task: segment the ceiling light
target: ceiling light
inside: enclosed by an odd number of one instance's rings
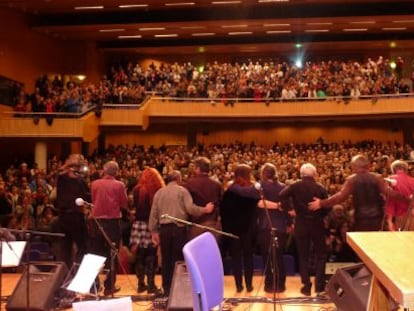
[[[387,31],[400,31],[407,30],[407,28],[405,27],[386,27],[382,28],[382,30]]]
[[[125,8],[133,8],[148,7],[148,4],[130,4],[126,5],[119,5],[118,7],[122,9]]]
[[[193,33],[192,36],[211,36],[215,35],[215,33],[211,33],[213,32],[209,33]]]
[[[167,28],[163,27],[147,27],[145,28],[139,28],[140,31],[157,31],[164,30]]]
[[[280,2],[289,2],[289,0],[258,0],[258,3],[265,3]]]
[[[203,26],[182,26],[184,27],[180,27],[180,29],[189,29],[187,30],[196,29],[204,29],[207,27]]]
[[[291,26],[291,24],[285,23],[279,23],[277,24],[263,24],[264,27],[284,27]]]
[[[178,37],[178,34],[157,34],[155,35],[153,36],[157,38],[170,37]]]
[[[126,30],[124,29],[119,29],[116,28],[112,29],[102,29],[98,31],[100,32],[121,32]]]
[[[345,32],[361,32],[366,31],[369,29],[365,28],[346,28],[342,30]]]
[[[223,28],[245,28],[249,26],[245,24],[241,24],[239,25],[226,25],[220,26]]]
[[[104,6],[77,6],[73,8],[76,10],[97,10],[104,9]]]
[[[253,34],[253,32],[229,32],[228,35],[249,35]]]
[[[374,24],[377,22],[373,21],[367,20],[369,21],[355,21],[349,23],[351,24]]]
[[[275,34],[286,33],[290,33],[293,31],[289,30],[273,30],[269,31],[266,31],[267,34]]]
[[[193,2],[182,2],[180,3],[165,3],[165,6],[188,6],[195,5],[195,3]]]
[[[414,23],[414,20],[412,19],[410,20],[399,20],[391,21],[394,23]]]
[[[239,4],[242,2],[240,1],[213,1],[210,3],[214,5],[229,4]]]
[[[329,32],[329,30],[327,29],[308,29],[310,30],[305,30],[305,32],[310,33],[316,33]]]
[[[121,35],[117,37],[120,39],[129,39],[138,38],[142,38],[142,36],[140,35]]]
[[[309,22],[311,23],[307,23],[307,25],[312,26],[320,26],[331,25],[334,23],[330,22]]]

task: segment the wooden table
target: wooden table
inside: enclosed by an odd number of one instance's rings
[[[368,268],[372,273],[373,277],[367,310],[388,310],[385,306],[387,295],[391,297],[405,309],[414,309],[414,232],[349,232],[347,235],[347,241]]]

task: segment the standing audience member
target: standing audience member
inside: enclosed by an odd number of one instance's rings
[[[135,220],[132,226],[130,241],[131,249],[136,255],[135,270],[138,281],[137,293],[143,293],[146,289],[149,294],[156,293],[158,290],[155,284],[155,276],[157,265],[157,247],[152,241],[151,233],[148,227],[149,218],[152,204],[155,193],[161,188],[165,186],[164,180],[156,169],[152,168],[146,168],[139,179],[138,183],[133,190],[133,200],[135,208]],[[147,284],[145,284],[145,275],[147,278]]]
[[[204,214],[198,217],[192,216],[191,215],[190,220],[197,224],[215,229],[218,227],[218,221],[220,202],[222,194],[222,189],[220,183],[214,180],[209,177],[210,167],[210,160],[205,157],[200,157],[195,162],[195,171],[196,175],[188,179],[184,186],[187,188],[191,195],[194,203],[199,206],[205,206],[208,202],[213,202],[214,206],[213,212],[208,214]],[[189,240],[206,231],[206,230],[195,226],[191,226],[189,232]]]
[[[388,227],[390,231],[414,231],[414,222],[412,212],[409,205],[410,203],[389,198],[387,202],[385,211]],[[397,160],[391,163],[391,170],[393,174],[388,179],[393,189],[403,195],[408,197],[414,194],[414,178],[408,175],[408,165],[405,161]]]
[[[69,269],[72,267],[73,261],[80,263],[86,252],[87,242],[87,226],[84,212],[82,207],[78,206],[75,201],[78,197],[90,203],[90,192],[87,184],[80,173],[80,168],[84,161],[83,155],[77,154],[71,154],[68,158],[57,175],[56,196],[55,206],[58,212],[57,230],[65,234],[64,238],[56,243],[57,249],[57,259],[65,262]],[[74,243],[76,247],[76,253],[73,258],[73,247]]]
[[[258,221],[257,242],[264,262],[265,270],[265,279],[264,290],[267,292],[281,292],[285,291],[286,274],[283,259],[284,252],[286,244],[288,232],[291,230],[292,222],[287,210],[266,208],[258,210]],[[280,202],[279,192],[286,186],[277,180],[277,174],[276,167],[270,163],[265,163],[261,168],[261,179],[260,183],[262,191],[263,198],[275,202]],[[276,241],[271,241],[273,237]],[[273,262],[273,257],[276,260]],[[273,278],[276,274],[276,279]]]
[[[0,226],[8,227],[9,222],[13,216],[13,201],[12,197],[7,191],[5,187],[4,183],[0,183]]]
[[[182,249],[186,242],[186,228],[184,224],[162,216],[166,215],[187,221],[189,215],[198,216],[212,212],[214,208],[214,204],[210,202],[203,207],[195,205],[188,190],[180,185],[181,179],[181,172],[174,170],[167,175],[167,186],[159,189],[156,193],[154,197],[149,220],[149,227],[154,245],[161,244],[162,268],[162,282],[164,295],[168,296],[170,290],[175,262],[183,260]]]
[[[315,280],[315,290],[317,294],[324,292],[325,288],[325,268],[327,257],[327,248],[325,240],[325,231],[324,218],[326,215],[325,211],[321,210],[314,211],[308,208],[308,203],[312,201],[314,197],[323,199],[327,197],[327,192],[325,188],[315,180],[317,173],[315,166],[309,163],[304,163],[300,169],[301,180],[286,187],[278,194],[282,198],[291,198],[295,214],[295,220],[294,235],[299,257],[299,268],[301,279],[303,286],[300,291],[304,296],[310,296],[312,284],[310,280],[312,246],[313,247]]]
[[[91,192],[93,208],[90,215],[93,221],[91,225],[90,250],[92,253],[106,257],[105,267],[109,272],[104,282],[104,296],[112,295],[121,289],[115,286],[118,263],[117,252],[119,248],[121,240],[121,209],[125,209],[128,204],[127,194],[125,184],[116,179],[119,171],[118,163],[114,161],[110,161],[104,164],[104,176],[100,179],[93,181],[91,185]]]
[[[327,232],[327,236],[328,256],[328,261],[333,262],[349,262],[355,259],[351,256],[352,252],[349,247],[346,243],[346,233],[348,232],[350,224],[350,218],[343,205],[339,204],[335,204],[331,210],[325,218],[325,224]]]

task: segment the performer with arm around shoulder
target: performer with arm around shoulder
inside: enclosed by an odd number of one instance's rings
[[[152,241],[151,233],[148,225],[152,203],[155,194],[160,188],[165,187],[165,183],[158,171],[154,168],[146,168],[142,174],[133,190],[133,197],[135,209],[135,221],[133,222],[130,239],[131,250],[136,254],[135,270],[138,281],[137,292],[141,293],[147,290],[148,294],[158,293],[158,290],[155,284],[155,276],[157,265],[157,246]],[[146,275],[147,285],[145,282]]]
[[[244,288],[242,271],[244,271],[244,275],[246,290],[249,292],[253,291],[252,281],[253,271],[253,265],[254,245],[256,233],[257,211],[257,206],[264,208],[264,203],[260,196],[259,191],[253,186],[255,185],[250,165],[240,164],[234,168],[234,180],[224,193],[221,205],[221,214],[223,231],[237,235],[239,239],[227,239],[230,248],[231,262],[237,292],[242,292]],[[267,208],[280,208],[280,203],[276,202],[266,201]]]
[[[215,205],[211,202],[207,203],[204,207],[194,204],[193,200],[188,190],[180,185],[181,181],[181,172],[174,170],[167,175],[166,182],[166,186],[159,189],[154,196],[149,219],[149,227],[154,245],[160,244],[162,260],[162,283],[164,295],[168,296],[170,289],[175,263],[183,260],[183,256],[182,249],[187,241],[187,234],[185,224],[164,216],[165,215],[187,221],[190,215],[195,216],[212,213]]]
[[[313,249],[315,257],[315,292],[322,293],[325,289],[325,268],[327,257],[327,247],[325,241],[325,230],[324,219],[327,209],[311,210],[307,205],[315,198],[323,199],[328,197],[327,191],[321,184],[316,181],[317,172],[315,166],[310,163],[306,163],[301,166],[300,170],[301,180],[286,187],[279,192],[279,197],[291,200],[295,213],[294,237],[298,252],[299,258],[299,268],[302,284],[301,293],[306,296],[310,296],[311,292],[312,284],[310,280],[310,269],[311,247],[313,244]]]

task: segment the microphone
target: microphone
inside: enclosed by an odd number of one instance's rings
[[[262,199],[264,195],[263,192],[263,188],[261,184],[262,183],[256,182],[254,183],[254,187],[260,194],[260,195]]]
[[[390,183],[391,186],[395,187],[397,184],[397,180],[390,178],[384,178],[385,181],[389,183]]]
[[[81,206],[86,205],[87,207],[91,207],[95,206],[93,204],[83,200],[82,198],[76,198],[75,203],[77,206]]]

